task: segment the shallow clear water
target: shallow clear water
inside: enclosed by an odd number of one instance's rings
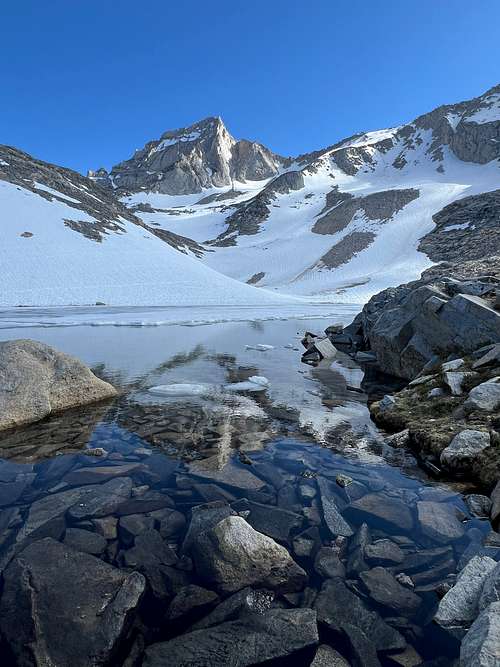
[[[86,484],[104,483],[118,474],[132,478],[136,498],[148,498],[152,491],[161,510],[161,493],[188,521],[192,506],[218,499],[234,503],[239,510],[245,510],[245,500],[292,511],[297,518],[291,529],[255,518],[255,527],[281,541],[310,576],[311,597],[323,581],[313,566],[313,556],[302,553],[294,537],[312,529],[317,543],[348,548],[332,536],[324,520],[320,483],[356,531],[363,519],[349,514],[348,505],[365,494],[376,494],[380,504],[399,499],[411,510],[412,528],[391,527],[373,517],[367,519],[373,539],[392,538],[407,556],[417,551],[446,546],[421,533],[416,516],[416,501],[431,498],[458,509],[465,523],[463,537],[453,543],[439,575],[440,581],[453,574],[464,551],[490,529],[488,523],[470,517],[458,491],[428,479],[407,451],[391,449],[370,420],[365,395],[359,385],[363,371],[346,355],[339,353],[333,364],[326,361],[314,368],[300,364],[300,339],[304,330],[320,331],[336,318],[221,323],[201,326],[113,327],[41,327],[3,328],[2,338],[35,338],[80,358],[122,391],[117,401],[68,412],[0,438],[0,501],[1,505],[0,564],[5,566],[34,504],[44,497]],[[372,600],[355,574],[348,574],[352,587],[368,605],[398,628],[424,659],[455,656],[457,648],[430,620],[439,599],[434,591],[436,580],[429,568],[415,569],[416,593],[422,600],[418,613],[406,617]],[[170,397],[152,395],[148,388],[175,383],[202,383],[213,387],[206,395]],[[256,375],[268,378],[269,388],[258,392],[229,393],[225,386]],[[102,558],[121,567],[128,546],[119,536],[110,538]],[[154,513],[156,506],[138,503],[129,513]],[[82,455],[83,449],[103,447],[107,455],[97,457]],[[170,636],[149,619],[155,641]],[[354,481],[343,490],[335,481],[340,472]],[[184,528],[166,538],[178,549]],[[306,602],[289,598],[279,601],[284,606]],[[263,352],[253,348],[261,343],[273,347]],[[64,539],[64,530],[55,527],[59,539]],[[196,574],[188,571],[188,576],[196,583]],[[51,534],[51,525],[39,534]],[[97,529],[86,521],[84,529]]]

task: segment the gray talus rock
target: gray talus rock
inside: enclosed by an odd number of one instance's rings
[[[464,404],[464,410],[467,412],[481,411],[492,412],[496,410],[500,407],[500,377],[496,377],[475,387],[470,391],[469,395]]]
[[[440,601],[438,609],[435,615],[435,620],[443,627],[454,630],[459,633],[470,626],[479,613],[479,602],[484,583],[490,572],[495,568],[496,564],[492,559],[486,556],[474,556],[459,574],[455,584]]]
[[[454,510],[450,507],[441,503],[429,501],[418,501],[417,506],[418,518],[423,534],[435,541],[443,544],[447,544],[453,540],[460,539],[464,533],[464,528],[458,520]]]
[[[446,448],[441,452],[440,461],[443,466],[450,470],[461,471],[470,469],[471,465],[483,451],[490,446],[490,437],[489,432],[467,429],[457,434]]]
[[[230,621],[213,627],[193,631],[166,642],[154,644],[147,649],[143,665],[147,667],[187,667],[205,667],[209,665],[216,667],[245,667],[281,657],[292,656],[296,651],[318,643],[318,636],[315,611],[308,609],[285,610],[277,609],[261,614],[251,614],[240,620]]]
[[[79,360],[56,350],[48,345],[31,340],[14,340],[0,343],[0,431],[40,420],[51,413],[99,401],[116,396],[117,392],[110,384],[99,379]]]
[[[308,576],[293,560],[287,550],[272,539],[254,530],[241,516],[228,516],[213,527],[197,535],[192,547],[192,554],[196,570],[199,576],[208,583],[213,584],[221,591],[226,593],[235,592],[246,586],[256,585],[288,591],[302,590],[306,582]]]
[[[500,664],[500,602],[495,602],[486,608],[477,618],[467,633],[461,644],[460,659],[460,663],[461,667],[498,667]]]
[[[112,662],[116,649],[126,638],[130,623],[145,588],[145,578],[137,572],[123,572],[92,556],[75,551],[49,538],[31,544],[19,554],[4,572],[5,585],[0,604],[0,627],[14,654],[18,665],[69,665],[76,667],[100,666]],[[82,586],[82,572],[86,581]]]

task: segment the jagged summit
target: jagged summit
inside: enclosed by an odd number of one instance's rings
[[[137,192],[143,190],[165,194],[190,194],[200,192],[205,188],[214,186],[219,187],[230,185],[232,180],[243,181],[257,181],[267,179],[277,174],[281,168],[287,161],[256,142],[235,139],[229,132],[220,117],[208,117],[189,126],[164,132],[159,139],[148,142],[142,149],[137,150],[131,158],[113,167],[109,175],[101,171],[89,172],[88,176],[103,185],[110,185],[122,192]]]

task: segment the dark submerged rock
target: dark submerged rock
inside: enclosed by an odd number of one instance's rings
[[[245,667],[262,663],[269,660],[292,655],[299,650],[318,643],[318,635],[315,611],[308,609],[287,610],[275,609],[265,613],[250,615],[241,620],[231,621],[212,627],[193,631],[166,642],[154,644],[146,650],[144,667],[184,667],[188,666],[193,667],[230,667],[234,665]]]
[[[4,573],[4,589],[0,604],[0,628],[20,665],[71,665],[75,667],[107,664],[113,657],[117,649],[126,639],[130,624],[145,587],[144,577],[136,572],[123,572],[90,555],[78,552],[50,538],[46,538],[29,545],[13,560]],[[82,573],[85,573],[85,582],[82,586]]]

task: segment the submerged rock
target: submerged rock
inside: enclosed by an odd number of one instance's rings
[[[268,611],[273,603],[275,596],[272,591],[262,590],[257,590],[247,587],[227,598],[222,602],[210,613],[192,626],[192,630],[218,625],[227,621],[235,620],[247,614],[262,614]]]
[[[384,530],[409,532],[413,526],[413,519],[410,511],[407,505],[399,500],[377,494],[368,494],[355,501],[347,508],[345,513],[348,518],[352,517],[354,520],[372,522],[376,527]]]
[[[452,540],[460,539],[464,534],[464,527],[459,521],[453,508],[441,503],[429,501],[418,501],[417,506],[418,518],[423,534],[435,541],[445,544]]]
[[[114,387],[95,376],[82,362],[47,345],[36,341],[20,340],[0,342],[0,431],[38,421],[53,413],[115,397],[117,393]]]
[[[412,615],[416,613],[421,605],[421,599],[407,588],[400,584],[390,572],[382,567],[376,567],[371,570],[360,573],[360,577],[371,598],[381,605],[403,615]]]
[[[193,543],[192,554],[197,573],[204,580],[217,586],[219,590],[225,593],[235,592],[246,586],[257,585],[290,592],[301,590],[307,581],[307,576],[303,569],[296,564],[286,549],[267,536],[254,530],[241,516],[229,516],[213,527],[199,534]]]
[[[349,589],[342,579],[334,578],[325,581],[314,604],[318,617],[318,621],[337,633],[342,633],[347,625],[355,625],[373,644],[377,651],[391,651],[404,649],[407,643],[401,634],[386,623],[377,612],[369,610],[363,601]]]
[[[132,617],[145,588],[145,579],[140,573],[121,571],[93,556],[75,551],[49,537],[31,544],[18,554],[4,572],[4,589],[0,604],[0,628],[20,665],[70,665],[74,667],[87,667],[107,664],[112,661],[117,648],[126,639]]]
[[[261,614],[251,614],[240,620],[223,623],[214,627],[196,630],[165,642],[154,644],[147,649],[143,665],[147,667],[206,667],[228,667],[235,665],[242,667],[260,664],[266,661],[292,655],[297,651],[318,642],[318,634],[316,622],[316,613],[310,609],[283,610],[277,609]]]
[[[333,537],[339,536],[350,537],[355,533],[342,516],[336,504],[332,498],[333,494],[330,490],[327,481],[321,478],[318,478],[318,486],[320,491],[321,503],[323,510],[323,516],[326,524]]]

